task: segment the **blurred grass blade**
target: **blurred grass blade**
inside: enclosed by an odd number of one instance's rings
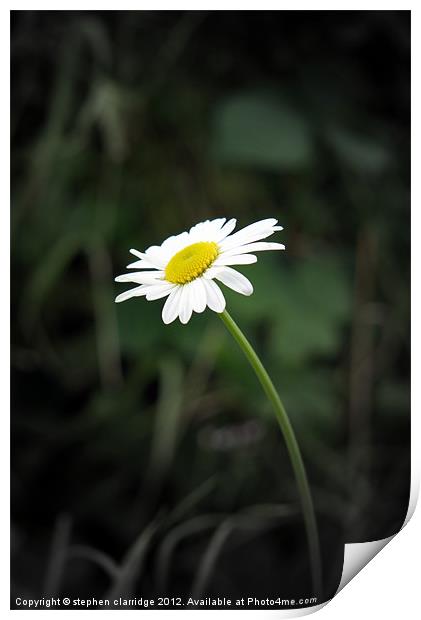
[[[192,596],[196,598],[200,597],[204,591],[224,546],[228,538],[235,527],[235,518],[229,517],[217,528],[210,541],[198,569],[197,574],[192,587]]]
[[[152,540],[159,526],[160,521],[156,520],[147,525],[133,545],[126,554],[118,570],[117,575],[111,588],[106,597],[110,599],[131,594],[135,580],[139,580],[141,576],[147,551]]]
[[[249,507],[237,515],[234,515],[224,520],[216,530],[211,538],[198,569],[196,577],[192,586],[192,596],[198,598],[204,593],[219,558],[228,539],[234,530],[238,528],[254,531],[264,528],[273,527],[276,520],[294,517],[300,513],[299,507],[287,505],[282,505],[263,504]]]
[[[112,558],[103,552],[87,545],[72,545],[68,551],[68,559],[84,559],[89,561],[100,567],[111,579],[115,579],[117,577],[119,568]]]
[[[73,231],[65,236],[60,237],[55,245],[43,257],[38,264],[23,294],[20,310],[20,319],[25,331],[31,328],[38,318],[41,307],[50,292],[72,259],[80,249],[83,241],[77,231]]]
[[[57,519],[53,533],[49,559],[44,586],[44,592],[45,596],[56,596],[59,592],[62,579],[67,558],[68,548],[71,530],[71,519],[69,515],[61,515]]]
[[[184,540],[195,535],[214,527],[219,524],[221,520],[221,516],[215,515],[202,515],[182,523],[174,528],[166,535],[159,548],[157,554],[156,577],[159,590],[162,594],[166,591],[171,561],[172,557],[177,546]]]
[[[174,522],[180,519],[186,514],[204,498],[214,487],[216,483],[216,475],[213,475],[205,481],[188,495],[175,507],[170,516],[169,521]]]
[[[113,292],[112,281],[113,271],[110,256],[104,243],[99,241],[94,246],[87,247],[87,252],[92,284],[92,293],[95,316],[95,323],[98,366],[102,384],[105,389],[119,385],[122,381],[122,372],[118,328],[115,305],[113,301]]]
[[[157,494],[163,478],[168,470],[173,459],[181,420],[184,384],[182,366],[178,360],[166,358],[161,364],[160,372],[159,392],[155,424],[153,435],[149,468],[150,482],[155,488],[155,494]]]

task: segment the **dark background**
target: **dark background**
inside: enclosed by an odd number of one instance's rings
[[[12,596],[198,595],[295,597],[312,596],[303,524],[286,449],[275,420],[254,376],[214,313],[196,314],[187,326],[162,324],[160,303],[135,298],[116,307],[114,297],[125,288],[112,282],[129,261],[128,248],[143,249],[208,217],[237,217],[241,227],[257,219],[276,216],[285,229],[275,239],[286,243],[287,252],[260,254],[258,264],[242,269],[256,287],[250,299],[227,291],[228,308],[261,354],[286,405],[304,455],[317,510],[322,540],[326,597],[333,595],[340,579],[344,542],[375,540],[396,533],[405,518],[409,489],[409,248],[410,12],[71,12],[12,12],[11,172],[12,186]]]

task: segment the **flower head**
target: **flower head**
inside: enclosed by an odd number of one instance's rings
[[[207,306],[218,314],[225,310],[225,298],[216,280],[240,294],[251,295],[254,287],[246,277],[230,266],[255,263],[257,259],[253,252],[268,250],[285,250],[284,244],[260,241],[282,229],[273,218],[261,220],[233,233],[236,223],[235,219],[218,218],[199,223],[186,232],[168,238],[159,246],[151,246],[143,253],[133,249],[129,251],[140,259],[130,264],[126,268],[139,270],[116,277],[116,282],[134,282],[137,286],[117,296],[116,303],[134,297],[145,296],[148,301],[167,297],[162,312],[162,319],[167,325],[179,317],[181,323],[186,324],[190,319],[193,311],[199,313],[203,312]]]

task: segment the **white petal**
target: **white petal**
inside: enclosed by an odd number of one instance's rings
[[[133,248],[129,250],[130,253],[138,257],[139,258],[144,258],[145,256],[145,254]]]
[[[205,222],[201,222],[192,227],[189,232],[190,238],[190,243],[193,243],[201,241],[213,241],[218,233],[225,222],[227,218],[219,218],[212,220],[206,220]]]
[[[206,290],[207,300],[207,304],[210,309],[218,313],[220,313],[224,311],[226,303],[222,292],[218,285],[212,280],[208,280],[202,279],[202,282]]]
[[[209,229],[210,229],[215,233],[221,230],[221,229],[224,225],[226,221],[226,218],[217,218],[215,219],[210,221],[209,224]]]
[[[146,287],[143,285],[131,289],[120,294],[116,297],[115,302],[118,303],[134,297],[145,295],[149,287]]]
[[[167,296],[177,285],[175,284],[167,284],[161,285],[155,285],[151,286],[149,290],[146,294],[146,299],[149,301],[157,300]]]
[[[227,221],[225,217],[221,217],[223,218],[218,218],[211,220],[212,225],[218,229],[221,229]]]
[[[182,290],[179,303],[179,316],[181,323],[186,324],[190,320],[192,313],[193,308],[192,307],[192,298],[190,289],[189,285],[182,286]]]
[[[230,255],[226,256],[225,254],[220,254],[213,264],[215,266],[238,265],[241,264],[251,264],[257,262],[257,256],[249,254],[237,255]]]
[[[192,243],[191,238],[188,232],[184,232],[177,235],[173,236],[169,238],[163,243],[162,247],[164,251],[167,262],[178,252]]]
[[[162,244],[161,243],[161,248],[164,250],[166,250],[173,245],[176,241],[178,235],[171,235],[171,236],[164,240]]]
[[[249,280],[242,274],[231,268],[227,267],[219,273],[216,278],[228,287],[237,292],[244,295],[248,296],[253,293],[253,286]]]
[[[149,254],[148,256],[146,253],[147,251],[144,253],[134,249],[130,249],[130,253],[131,253],[140,259],[142,259],[146,260],[151,263],[151,265],[155,268],[156,268],[160,269],[164,267],[162,260],[161,261],[159,256],[157,261],[156,259],[155,261],[155,255]],[[152,247],[156,247],[158,246],[154,246]]]
[[[221,241],[227,237],[235,228],[237,220],[235,219],[231,219],[225,224],[217,234],[215,237],[215,241],[217,242]]]
[[[188,232],[184,232],[179,234],[170,236],[162,243],[161,247],[164,252],[173,252],[174,248],[188,239]]]
[[[188,285],[190,288],[192,300],[192,306],[193,310],[197,313],[201,313],[205,310],[207,297],[206,294],[206,290],[202,282],[201,278],[196,278],[198,279],[194,280]]]
[[[279,243],[259,242],[254,243],[249,243],[245,245],[238,247],[233,248],[222,252],[221,255],[227,256],[230,255],[235,255],[244,254],[250,252],[262,251],[275,250],[285,250],[285,245]]]
[[[202,274],[202,278],[209,279],[214,279],[221,271],[225,269],[225,266],[213,266],[209,268]]]
[[[245,237],[249,235],[254,234],[258,231],[265,230],[272,228],[277,224],[277,220],[274,218],[266,218],[268,219],[261,220],[253,223],[237,231],[233,236],[239,237],[244,235]]]
[[[263,239],[272,234],[273,234],[275,225],[277,224],[277,220],[273,218],[269,218],[254,223],[240,230],[228,237],[221,243],[221,248],[226,249],[239,245]]]
[[[140,284],[161,283],[165,275],[163,271],[150,271],[148,272],[143,272],[129,273],[118,276],[115,279],[116,282],[132,282]]]
[[[269,228],[255,231],[254,233],[250,233],[244,236],[236,237],[237,233],[228,237],[219,244],[221,250],[224,251],[232,248],[239,247],[243,245],[253,243],[253,242],[262,240],[275,233],[274,232],[273,228]]]
[[[271,228],[277,224],[278,220],[274,218],[265,218],[267,219],[260,220],[249,225],[240,230],[235,234],[246,234],[253,233],[258,230],[261,230]]]
[[[163,307],[162,314],[162,319],[165,324],[168,324],[174,321],[177,317],[179,313],[179,301],[181,293],[182,287],[178,286],[172,290],[165,303]]]
[[[194,234],[198,232],[203,231],[209,223],[209,220],[205,220],[207,221],[200,222],[191,227],[189,231],[190,234]]]
[[[150,262],[150,261],[143,259],[136,261],[127,265],[126,268],[131,269],[157,269],[157,266]]]
[[[167,256],[165,252],[160,246],[151,246],[145,250],[145,258],[160,268],[164,268],[167,262]]]

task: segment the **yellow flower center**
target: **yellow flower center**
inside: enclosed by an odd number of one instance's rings
[[[200,276],[207,270],[217,257],[219,252],[216,242],[198,242],[188,246],[173,256],[167,265],[165,271],[165,277],[167,281],[177,284],[185,284],[195,279]]]

